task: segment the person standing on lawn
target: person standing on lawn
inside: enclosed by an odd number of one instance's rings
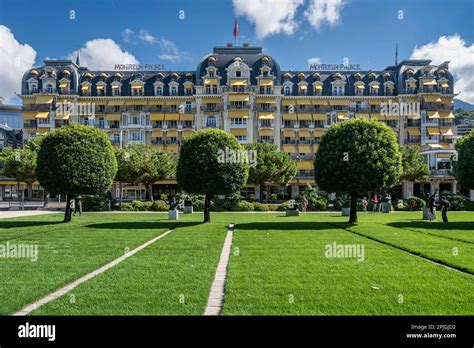
[[[430,214],[430,222],[435,221],[436,217],[436,209],[435,211],[436,205],[436,200],[437,190],[435,190],[435,192],[429,197],[427,206],[428,206]]]
[[[74,199],[74,215],[75,217],[76,213],[79,213],[79,216],[82,216],[82,200],[81,202],[82,197],[80,195],[76,195]]]
[[[450,202],[444,197],[443,196],[440,200],[439,205],[441,208],[441,210],[443,222],[447,223],[448,222],[448,218],[447,214],[449,210],[450,206]]]
[[[306,212],[308,204],[308,201],[305,195],[303,195],[302,197],[301,208],[302,206],[302,211],[305,212]]]
[[[381,212],[382,208],[382,203],[383,203],[382,199],[382,195],[380,194],[378,194],[377,197],[378,202],[377,209],[378,212]]]
[[[367,197],[364,197],[362,201],[363,212],[367,213],[367,209],[368,203]]]
[[[374,194],[371,199],[371,202],[373,206],[373,212],[376,212],[377,211],[378,199],[377,194]]]

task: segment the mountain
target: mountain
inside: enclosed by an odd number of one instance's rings
[[[455,110],[459,108],[466,110],[464,111],[474,110],[474,105],[463,101],[458,99],[454,99],[454,108]]]

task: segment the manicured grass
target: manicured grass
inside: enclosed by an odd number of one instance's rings
[[[69,224],[60,224],[63,215],[49,215],[18,219],[0,220],[0,243],[38,243],[39,257],[37,262],[21,259],[0,259],[0,314],[9,314],[61,287],[173,227],[178,226],[173,232],[111,269],[76,288],[70,293],[37,309],[32,315],[199,315],[203,313],[229,222],[236,224],[227,281],[223,315],[474,315],[474,291],[473,276],[422,259],[407,252],[435,260],[467,272],[474,270],[473,235],[474,213],[450,213],[452,224],[420,221],[420,212],[415,213],[361,214],[359,225],[349,225],[339,213],[306,213],[299,217],[288,218],[282,213],[212,213],[212,224],[201,224],[203,214],[181,215],[179,221],[168,221],[163,213],[136,214],[130,213],[88,213]],[[364,245],[364,261],[354,258],[329,258],[325,256],[325,247],[334,243]],[[452,253],[454,247],[458,248],[458,256]]]
[[[334,223],[343,225],[347,218],[329,214],[305,214],[297,218],[263,216],[237,224],[234,238],[233,249],[238,248],[238,255],[232,254],[227,282],[224,309],[224,315],[422,315],[474,315],[474,290],[473,277],[423,260],[399,250],[351,233],[337,227]],[[325,245],[335,243],[342,244],[363,244],[365,248],[365,261],[359,261],[353,258],[325,258]],[[415,218],[415,214],[397,214],[366,216],[361,215],[358,229],[371,228],[376,235],[377,220],[387,223],[409,218]],[[470,268],[473,260],[472,255],[463,259],[464,266]],[[437,237],[440,241],[452,245],[451,241]],[[406,231],[399,229],[400,239]],[[473,214],[467,215],[468,220],[472,220]]]
[[[38,315],[198,315],[203,314],[227,229],[226,223],[215,223],[213,224],[202,224],[179,228],[142,251],[101,275],[81,285],[72,291],[75,302],[71,303],[70,293],[40,308],[31,314]],[[180,219],[180,225],[185,221],[201,221],[201,217],[193,216],[185,216]]]
[[[66,224],[59,223],[63,218],[62,214],[0,220],[0,244],[37,244],[38,252],[38,258],[36,262],[23,258],[0,258],[0,314],[10,314],[20,309],[25,305],[36,300],[50,292],[75,280],[86,273],[96,269],[123,254],[126,249],[130,250],[176,225],[164,219],[165,215],[161,215],[160,221],[156,216],[142,214],[138,215],[122,214],[107,215],[99,214],[86,214],[82,217],[73,218],[73,222]],[[105,220],[113,220],[106,224]]]

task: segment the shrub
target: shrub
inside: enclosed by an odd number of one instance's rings
[[[469,201],[468,199],[465,204],[466,208],[465,209],[469,211],[474,211],[474,201]]]
[[[193,210],[196,211],[203,211],[205,202],[204,203],[205,196],[203,195],[191,195],[190,197],[193,205]]]
[[[320,196],[315,199],[308,202],[308,210],[311,211],[323,211],[327,210],[328,202],[326,198],[321,196]]]
[[[290,205],[290,201],[286,201],[281,204],[279,205],[278,206],[276,210],[279,211],[287,211],[285,210],[289,209]]]
[[[412,211],[416,211],[423,210],[424,207],[425,209],[426,204],[424,200],[418,197],[411,197],[405,200],[405,206],[407,210]]]
[[[160,194],[160,195],[159,199],[165,201],[165,202],[168,201],[169,198],[167,194]]]
[[[102,195],[90,195],[82,196],[82,207],[83,211],[107,211],[109,207],[109,202],[108,198],[106,194]]]
[[[150,207],[149,210],[154,211],[167,211],[170,209],[169,205],[165,202],[161,200],[160,200],[153,202]]]
[[[211,202],[211,205],[210,210],[212,211],[221,212],[226,210],[224,206],[225,200],[221,199],[216,199]]]
[[[254,209],[254,204],[243,200],[238,202],[230,208],[233,211],[253,211]]]
[[[266,210],[269,211],[276,211],[278,206],[274,204],[265,204]]]
[[[441,197],[445,197],[450,203],[451,205],[450,210],[458,211],[461,210],[465,210],[466,208],[466,200],[464,196],[460,194],[451,193],[451,192],[450,192],[445,191],[441,192]]]
[[[248,197],[248,201],[252,202],[256,201],[256,195],[254,194],[249,194]]]
[[[266,204],[258,203],[260,202],[255,202],[254,205],[254,210],[257,211],[268,211],[268,208]]]
[[[343,207],[349,207],[349,202],[346,197],[341,196],[337,196],[334,200],[333,203],[335,211],[336,210],[342,210]]]
[[[275,194],[271,194],[270,196],[270,200],[272,201],[276,201],[278,198],[277,194],[273,193]]]

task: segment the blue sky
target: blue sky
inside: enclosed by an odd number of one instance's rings
[[[111,39],[118,49],[131,55],[139,62],[145,64],[164,64],[168,70],[191,70],[195,68],[200,58],[211,52],[213,46],[233,42],[233,28],[235,17],[239,22],[239,41],[263,46],[266,52],[278,60],[283,69],[308,69],[308,59],[317,58],[323,63],[340,63],[345,56],[349,58],[350,63],[360,64],[362,69],[382,69],[394,62],[395,42],[399,47],[399,60],[411,57],[416,46],[420,47],[432,43],[439,45],[420,53],[423,57],[432,54],[440,59],[449,58],[454,62],[462,54],[463,64],[458,64],[460,77],[465,69],[465,61],[474,60],[472,53],[474,37],[473,21],[474,0],[331,0],[333,7],[325,0],[140,0],[136,1],[110,0],[0,0],[0,24],[8,28],[19,45],[30,45],[36,53],[35,64],[39,65],[45,57],[62,58],[83,47],[87,42],[98,39]],[[456,34],[460,38],[455,49],[448,49],[439,41],[442,36],[451,37]],[[313,13],[311,20],[306,13],[314,2],[320,10]],[[274,13],[281,16],[282,21],[271,21],[268,16]],[[101,53],[105,62],[115,54],[110,49],[110,55]],[[474,82],[468,80],[464,89],[474,87]],[[70,10],[75,11],[75,19],[70,19]],[[89,59],[103,60],[92,54]],[[180,11],[184,11],[184,19],[179,19]],[[403,19],[399,19],[399,10],[403,11]],[[106,51],[109,46],[99,45]],[[84,60],[89,60],[84,50]]]

